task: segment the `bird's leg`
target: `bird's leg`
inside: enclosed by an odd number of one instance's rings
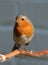
[[[26,46],[24,44],[24,50],[27,50]]]
[[[27,47],[29,43],[26,43],[24,46],[24,50],[27,50]]]

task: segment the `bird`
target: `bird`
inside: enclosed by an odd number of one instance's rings
[[[32,22],[27,16],[23,15],[18,15],[17,17],[16,15],[15,22],[13,30],[13,39],[15,43],[14,44],[12,51],[13,51],[20,48],[22,44],[23,45],[28,46],[32,39],[33,39],[34,35],[34,27]]]

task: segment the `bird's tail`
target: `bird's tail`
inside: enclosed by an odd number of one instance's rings
[[[20,48],[20,45],[15,43],[12,50],[13,51]]]

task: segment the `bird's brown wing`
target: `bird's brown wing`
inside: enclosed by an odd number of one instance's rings
[[[12,50],[13,51],[20,48],[22,46],[20,44],[16,43],[15,43]]]

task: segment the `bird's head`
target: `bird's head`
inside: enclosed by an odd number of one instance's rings
[[[26,26],[29,24],[27,23],[31,23],[30,22],[27,16],[20,15],[16,17],[16,21],[15,21],[17,26],[23,26],[21,27]]]

